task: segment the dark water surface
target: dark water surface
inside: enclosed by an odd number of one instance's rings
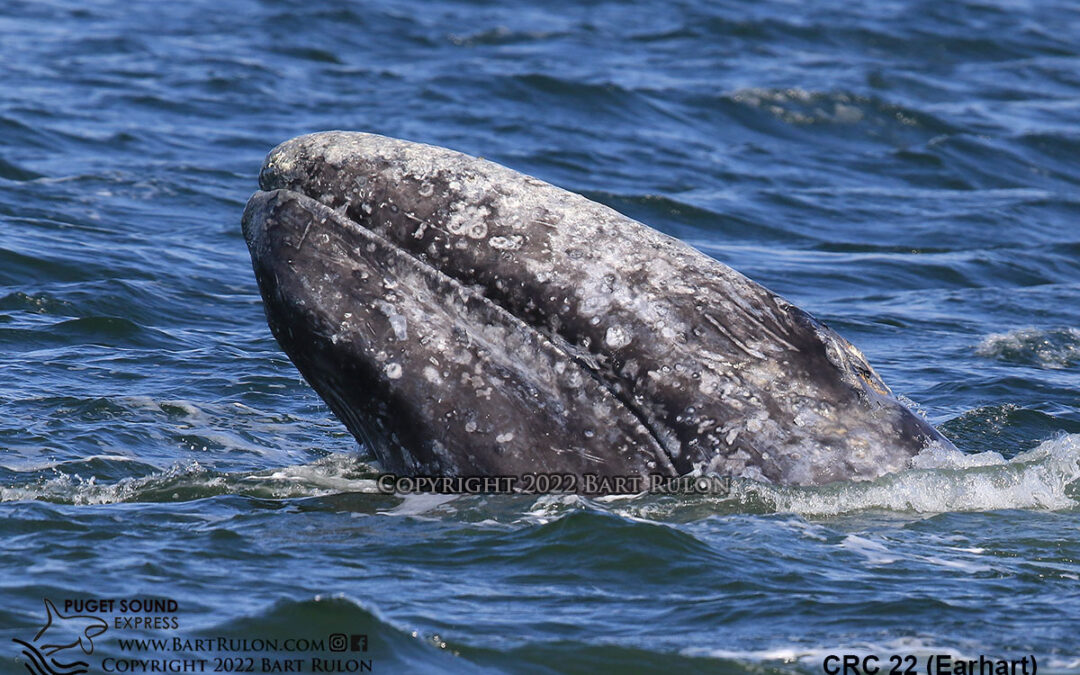
[[[251,658],[254,673],[286,668],[346,670],[366,660],[382,673],[820,672],[826,654],[889,656],[927,657],[1036,659],[1041,673],[1080,671],[1080,10],[1071,2],[633,2],[545,3],[436,2],[0,0],[0,670],[26,673],[17,639],[30,642],[46,620],[45,597],[65,616],[49,628],[94,644],[94,654],[62,649],[59,660],[136,673],[176,661]],[[943,429],[967,455],[928,454],[910,471],[869,483],[799,490],[736,482],[733,495],[627,498],[382,496],[373,491],[374,469],[277,347],[266,326],[238,221],[265,152],[290,136],[333,128],[372,131],[476,153],[598,200],[695,245],[811,311],[860,347],[890,385]],[[328,639],[333,633],[367,635],[369,651],[243,652],[235,644],[123,647],[128,638]],[[177,625],[123,625],[140,612],[64,607],[64,601],[91,598],[175,600],[176,608],[141,614]]]

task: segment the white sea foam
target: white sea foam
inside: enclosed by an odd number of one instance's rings
[[[971,455],[939,447],[929,448],[914,459],[914,468],[869,482],[851,482],[811,488],[782,487],[748,482],[736,482],[733,486],[734,496],[744,502],[763,501],[777,511],[819,516],[825,516],[873,509],[923,513],[1012,509],[1063,510],[1078,507],[1075,483],[1080,480],[1080,434],[1058,436],[1006,461],[999,453],[990,452]]]
[[[1001,333],[987,335],[976,348],[976,354],[981,357],[1010,362],[1038,366],[1050,369],[1061,369],[1080,364],[1080,329],[1073,328],[1049,329],[1024,328]]]
[[[379,511],[380,515],[420,516],[437,509],[448,502],[455,500],[459,496],[450,494],[407,494],[397,507],[384,511]]]
[[[762,511],[824,517],[870,510],[925,514],[1008,509],[1065,510],[1080,506],[1080,434],[1061,435],[1008,460],[996,452],[968,454],[935,446],[915,457],[912,469],[867,482],[849,482],[817,487],[790,487],[735,480],[730,495],[711,495],[661,500],[654,495],[620,498],[587,499],[574,495],[542,495],[524,505],[526,518],[544,522],[581,508],[600,508],[660,522],[685,508],[703,517],[716,512]],[[324,496],[342,493],[379,493],[375,468],[364,463],[351,453],[335,453],[313,462],[257,471],[225,473],[208,469],[196,461],[181,462],[152,474],[106,482],[86,473],[86,462],[62,462],[28,470],[22,466],[14,472],[37,475],[0,488],[0,501],[42,500],[76,504],[104,504],[121,502],[186,500],[226,494],[238,494],[280,499]],[[439,510],[445,499],[433,501],[406,499],[401,507],[384,513],[405,516]],[[462,507],[490,508],[472,499]],[[107,455],[98,459],[135,461],[126,457]]]
[[[0,502],[38,500],[83,505],[149,501],[182,501],[226,494],[247,495],[278,499],[311,497],[352,492],[374,493],[379,491],[371,469],[354,455],[338,453],[306,464],[252,472],[223,473],[208,469],[195,460],[179,462],[167,468],[144,476],[123,478],[115,482],[103,483],[95,475],[83,476],[80,468],[68,472],[71,462],[63,462],[51,466],[52,475],[21,485],[0,487]]]
[[[885,545],[878,541],[855,535],[848,535],[841,544],[843,548],[863,555],[869,564],[875,566],[889,565],[901,559],[899,555],[891,553]]]

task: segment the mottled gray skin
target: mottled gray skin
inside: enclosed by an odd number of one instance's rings
[[[260,176],[260,188],[244,214],[244,228],[271,328],[286,352],[347,427],[392,471],[457,475],[483,475],[543,472],[677,475],[700,471],[801,485],[874,477],[909,467],[911,458],[932,441],[950,445],[932,426],[899,403],[854,346],[795,306],[721,263],[609,208],[496,164],[438,147],[361,133],[329,132],[295,138],[270,151]]]

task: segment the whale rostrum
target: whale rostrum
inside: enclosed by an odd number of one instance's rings
[[[612,476],[679,475],[700,472],[800,485],[876,477],[911,466],[911,458],[930,443],[950,444],[929,423],[899,403],[855,347],[801,309],[694,248],[578,195],[494,163],[442,148],[364,133],[324,132],[288,140],[269,153],[260,174],[260,189],[248,203],[242,222],[269,325],[285,352],[337,416],[389,471],[415,475],[482,476],[560,473]]]

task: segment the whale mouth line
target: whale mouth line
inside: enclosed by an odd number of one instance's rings
[[[670,444],[665,442],[653,423],[626,393],[604,378],[590,354],[570,343],[557,333],[516,314],[490,294],[487,287],[466,284],[348,215],[340,208],[334,209],[304,192],[284,187],[258,191],[252,198],[253,202],[263,199],[278,205],[293,203],[309,214],[295,242],[289,241],[286,247],[299,256],[319,233],[319,228],[336,227],[358,238],[359,242],[376,245],[381,251],[391,254],[436,282],[453,290],[449,297],[481,304],[501,321],[526,331],[570,362],[641,426],[647,437],[659,472],[674,476],[680,473],[674,466]],[[317,384],[312,383],[334,412],[347,423],[349,428],[360,432],[360,440],[370,447],[377,447],[379,443],[349,406],[339,384],[331,377]],[[247,223],[255,219],[245,217],[245,234],[250,246],[258,246],[259,233]]]

